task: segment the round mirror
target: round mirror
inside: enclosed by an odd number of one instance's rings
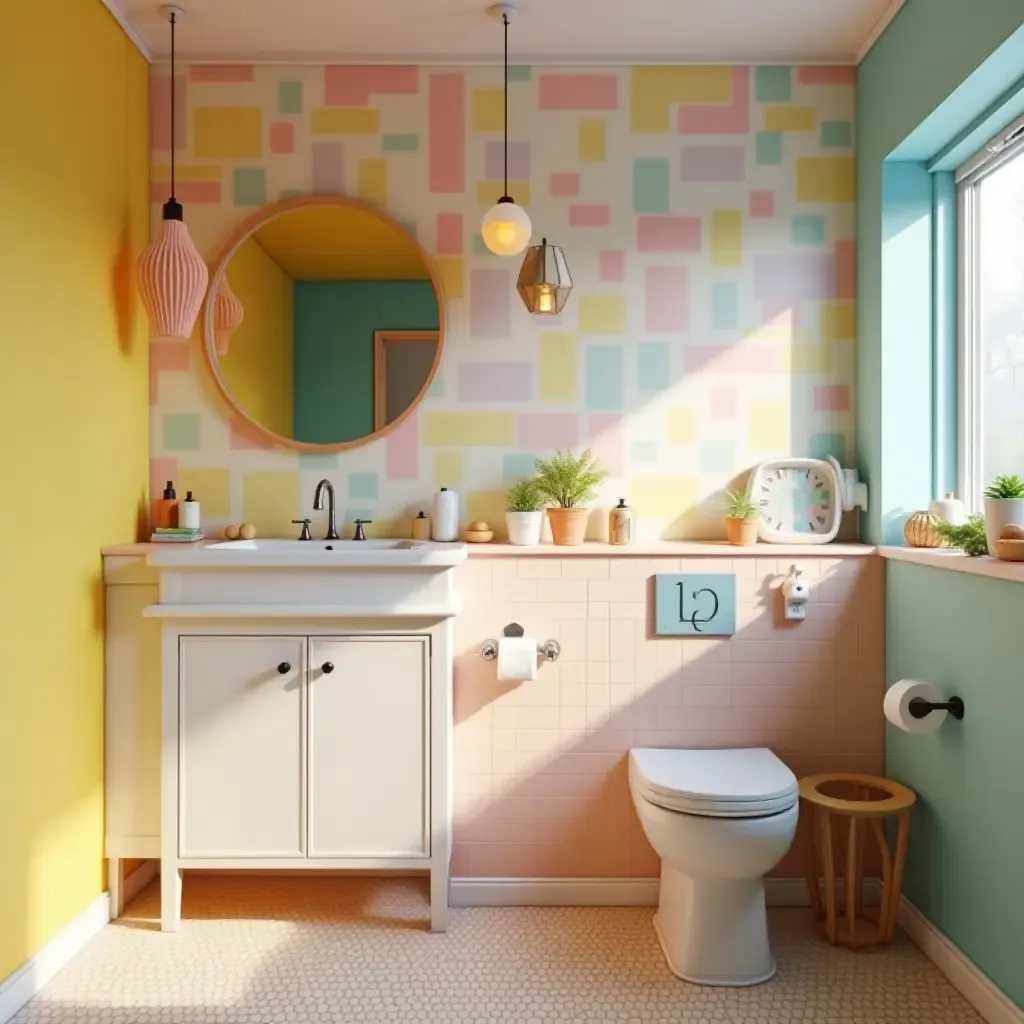
[[[231,407],[268,441],[300,450],[339,450],[370,441],[394,428],[426,395],[440,362],[444,339],[444,307],[436,267],[415,239],[403,226],[376,208],[343,197],[315,196],[275,204],[247,222],[222,254],[211,280],[205,320],[205,355],[218,388]]]

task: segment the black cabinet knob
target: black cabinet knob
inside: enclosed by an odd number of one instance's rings
[[[283,675],[288,673],[291,669],[290,663],[285,662],[281,662],[277,667],[278,672]]]
[[[333,672],[335,667],[333,663],[329,661],[323,663],[322,668],[323,673],[329,673]]]

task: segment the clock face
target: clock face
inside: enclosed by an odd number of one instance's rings
[[[836,515],[836,497],[831,474],[821,464],[813,465],[774,465],[765,468],[758,476],[752,497],[761,509],[763,529],[766,533],[821,535],[833,533]]]

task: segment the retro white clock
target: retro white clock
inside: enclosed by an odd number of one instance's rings
[[[752,471],[748,485],[748,494],[760,510],[759,536],[761,540],[772,543],[807,544],[821,544],[831,542],[838,533],[843,512],[859,507],[866,511],[868,498],[866,485],[858,480],[857,470],[842,468],[834,458],[821,459],[789,457],[762,462]]]

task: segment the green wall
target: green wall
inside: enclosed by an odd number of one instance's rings
[[[858,155],[859,319],[857,435],[860,468],[871,490],[871,507],[865,522],[867,541],[902,544],[902,526],[907,514],[924,506],[940,490],[949,486],[950,461],[935,450],[933,437],[947,435],[956,408],[949,408],[948,367],[934,363],[932,339],[936,330],[949,342],[947,296],[935,290],[933,264],[937,244],[948,242],[947,223],[932,219],[933,175],[928,175],[926,162],[953,144],[961,155],[972,151],[1017,110],[1017,87],[1024,65],[1024,5],[1020,0],[909,0],[861,64],[858,88]],[[933,376],[939,377],[946,401],[932,404]]]
[[[1019,639],[1024,615],[1024,587],[1019,583],[891,561],[887,565],[887,679],[916,678],[931,681],[946,695],[960,695],[967,709],[962,723],[949,719],[935,735],[911,735],[887,725],[885,773],[916,790],[920,800],[913,819],[904,894],[1015,1002],[1024,1006],[1024,885],[1020,884],[1024,860],[1024,686]]]
[[[294,411],[296,440],[327,443],[359,438],[373,432],[374,367],[373,338],[375,330],[438,330],[439,316],[434,286],[431,281],[297,281],[294,286],[295,346],[294,375]]]

